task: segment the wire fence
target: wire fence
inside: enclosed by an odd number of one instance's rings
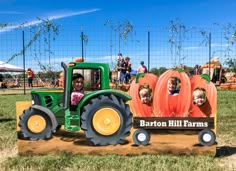
[[[131,60],[133,70],[137,70],[142,60],[149,70],[162,67],[169,68],[179,65],[184,65],[189,67],[193,67],[197,64],[202,65],[209,61],[211,58],[218,57],[223,66],[226,67],[225,61],[229,58],[236,59],[236,30],[234,25],[227,26],[216,25],[212,28],[198,28],[194,27],[188,28],[183,25],[177,23],[164,27],[157,26],[153,27],[140,26],[136,27],[124,27],[121,24],[117,26],[106,24],[107,25],[89,27],[78,25],[68,24],[66,25],[43,23],[44,24],[8,30],[0,27],[0,61],[24,68],[32,68],[36,73],[49,71],[62,71],[60,65],[61,61],[66,62],[74,61],[75,57],[83,57],[86,62],[97,62],[108,63],[113,71],[116,67],[118,52],[122,53],[124,57],[128,56]],[[10,69],[3,72],[12,75],[17,73],[11,73]]]

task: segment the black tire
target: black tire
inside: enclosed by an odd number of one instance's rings
[[[24,139],[37,140],[44,139],[48,139],[52,137],[52,123],[49,116],[43,112],[39,110],[31,108],[28,108],[30,109],[24,111],[22,115],[19,116],[20,120],[18,126],[19,124],[20,130],[20,134]],[[30,125],[29,121],[33,123]],[[34,120],[34,118],[36,118],[35,121]],[[43,125],[42,126],[42,127],[39,126]],[[32,119],[33,121],[31,121]]]
[[[137,129],[133,134],[133,140],[136,145],[147,145],[149,143],[150,139],[150,134],[147,130],[143,129]]]
[[[212,130],[208,129],[203,129],[205,130],[200,131],[198,135],[198,139],[200,144],[204,146],[210,146],[214,144],[216,139],[216,135],[215,134]]]
[[[82,111],[81,122],[81,126],[82,130],[84,130],[86,138],[88,138],[94,145],[98,145],[102,146],[109,145],[123,144],[125,143],[125,139],[129,134],[130,136],[130,130],[132,126],[132,114],[130,111],[129,105],[125,104],[123,100],[111,94],[112,95],[101,95],[97,98],[90,100],[88,104],[84,107]],[[112,115],[119,119],[118,123],[114,122],[114,120],[111,120],[111,127],[114,123],[117,127],[113,128],[112,126],[112,130],[106,130],[106,129],[102,127],[100,132],[100,128],[96,129],[96,121],[99,126],[99,121],[97,122],[96,120],[97,116],[102,116],[106,117],[106,115],[108,116]],[[104,120],[100,119],[104,122],[105,125],[106,118],[104,118]],[[106,112],[102,112],[100,113],[98,112],[103,110]]]
[[[57,125],[56,129],[53,131],[51,132],[54,134],[58,132],[58,130],[59,132],[62,126],[63,125],[61,125]]]

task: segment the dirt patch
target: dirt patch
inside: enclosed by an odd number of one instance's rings
[[[51,140],[28,141],[30,140],[18,140],[18,151],[20,155],[29,155],[57,154],[61,152],[67,152],[73,154],[101,155],[111,154],[126,155],[131,155],[154,154],[163,154],[186,155],[210,155],[215,156],[216,152],[216,144],[211,146],[201,146],[198,142],[198,137],[197,133],[189,132],[160,132],[155,131],[151,132],[151,139],[149,144],[145,146],[139,146],[135,145],[132,139],[133,129],[131,131],[131,135],[127,137],[127,141],[123,145],[119,145],[113,146],[114,145],[104,146],[93,146],[90,141],[86,139],[84,133],[82,132],[69,133],[62,129],[55,134]]]

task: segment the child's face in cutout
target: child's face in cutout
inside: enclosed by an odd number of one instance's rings
[[[194,97],[194,104],[197,106],[201,106],[205,103],[206,99],[204,93],[200,92],[198,93],[196,93]]]
[[[151,100],[150,94],[148,89],[141,89],[139,93],[141,101],[143,104],[148,104],[152,101]]]
[[[84,79],[82,78],[76,78],[76,79],[72,81],[72,84],[74,91],[80,91],[83,87],[84,83]]]
[[[169,92],[174,92],[172,91],[176,90],[177,85],[173,82],[174,81],[169,80],[167,86],[167,88]]]

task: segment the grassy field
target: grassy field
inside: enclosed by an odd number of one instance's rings
[[[224,170],[236,170],[235,160],[236,162],[236,130],[235,132],[236,124],[236,91],[218,91],[218,107],[217,152],[216,157],[208,156],[192,156],[154,155],[132,156],[120,156],[116,155],[98,156],[77,155],[73,156],[69,154],[63,153],[57,156],[48,155],[40,156],[34,156],[24,157],[18,156],[17,151],[16,119],[15,116],[15,101],[26,101],[30,100],[30,95],[0,95],[0,166],[1,170],[53,170],[97,170],[156,170],[171,171],[194,170],[198,171],[207,170],[211,171]]]

